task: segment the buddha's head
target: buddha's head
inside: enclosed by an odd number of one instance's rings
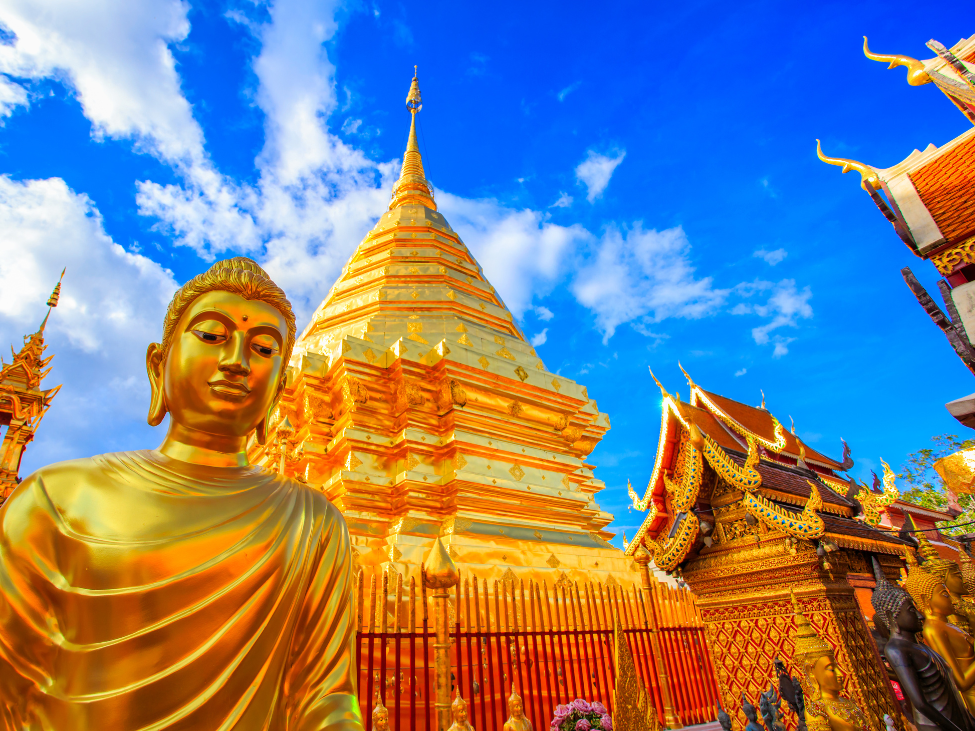
[[[918,609],[926,616],[932,616],[945,619],[954,611],[950,595],[941,578],[927,571],[913,560],[913,556],[909,554],[908,559],[908,574],[903,584]],[[929,562],[925,562],[926,568]]]
[[[214,437],[244,438],[256,429],[261,442],[266,436],[267,416],[284,389],[287,366],[296,337],[295,318],[286,295],[254,261],[239,257],[219,262],[181,287],[172,298],[164,323],[162,343],[152,343],[147,350],[147,368],[153,394],[147,422],[157,426],[168,411],[175,426]]]
[[[842,693],[844,676],[837,665],[833,648],[815,631],[793,595],[794,614],[797,627],[794,658],[796,665],[803,671],[800,681],[807,696],[817,700],[823,697],[836,699]]]
[[[521,720],[524,716],[524,709],[523,700],[520,695],[519,696],[513,687],[512,692],[507,701],[509,713],[512,718],[516,720]]]
[[[466,701],[462,697],[458,688],[456,696],[451,705],[452,715],[453,721],[462,727],[468,723],[468,709]]]
[[[389,714],[387,708],[383,705],[382,698],[377,695],[376,702],[372,714],[372,728],[376,731],[388,731],[389,727]]]
[[[936,548],[922,532],[917,534],[919,545],[918,550],[923,560],[923,566],[924,570],[938,578],[950,592],[957,594],[966,594],[966,585],[959,566],[953,561],[941,557]]]
[[[919,614],[910,596],[904,589],[889,582],[884,574],[875,555],[872,559],[876,581],[876,585],[871,597],[871,602],[875,612],[874,623],[882,622],[892,636],[896,629],[909,634],[919,632],[923,624],[923,619]]]

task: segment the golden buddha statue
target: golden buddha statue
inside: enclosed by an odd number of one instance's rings
[[[975,603],[963,597],[968,591],[966,584],[959,565],[948,559],[942,558],[935,547],[922,531],[915,534],[919,543],[918,551],[922,557],[924,570],[938,578],[945,586],[949,594],[952,606],[952,610],[949,615],[949,621],[970,635],[975,635]]]
[[[925,618],[922,633],[926,644],[945,660],[957,688],[962,695],[969,712],[975,713],[975,654],[972,637],[952,622],[953,604],[948,590],[940,578],[926,570],[930,563],[926,561],[922,569],[910,551],[907,556],[908,573],[903,585]]]
[[[44,467],[21,482],[0,510],[0,728],[63,731],[74,729],[240,729],[268,731],[363,731],[357,699],[350,541],[344,519],[322,494],[297,481],[248,464],[245,448],[250,435],[266,440],[268,417],[285,385],[285,371],[295,339],[295,319],[286,296],[253,260],[237,258],[217,263],[177,291],[165,317],[162,341],[148,346],[147,367],[152,393],[148,422],[156,426],[170,413],[169,431],[159,449],[109,454]]]
[[[794,662],[801,672],[800,679],[804,697],[804,720],[809,731],[869,731],[870,725],[863,711],[851,700],[842,696],[844,676],[836,662],[834,649],[817,634],[802,611],[793,594],[792,598],[797,629],[795,641]]]
[[[516,691],[513,687],[507,702],[509,713],[509,717],[503,727],[503,731],[533,731],[532,725],[525,715],[523,699]]]
[[[458,687],[455,700],[451,703],[452,724],[447,731],[474,731],[468,720],[468,707],[466,702],[462,697]]]
[[[377,693],[376,702],[372,712],[372,727],[373,731],[389,731],[389,714],[388,710],[384,705],[381,695]]]

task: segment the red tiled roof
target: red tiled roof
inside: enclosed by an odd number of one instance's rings
[[[679,408],[684,418],[692,422],[705,434],[711,437],[723,448],[739,451],[743,449],[742,445],[733,438],[711,413],[702,408],[693,406],[681,401]]]
[[[940,155],[909,175],[922,201],[934,219],[942,234],[949,243],[957,243],[975,234],[975,160],[975,136],[971,136],[944,154]]]
[[[752,407],[714,393],[705,391],[709,399],[715,403],[719,408],[744,427],[755,434],[769,441],[775,441],[773,417],[770,413],[760,408]],[[819,463],[827,465],[832,469],[841,469],[843,465],[805,445],[806,457]],[[795,436],[787,431],[785,436],[786,444],[784,451],[795,456],[799,456],[800,448]]]

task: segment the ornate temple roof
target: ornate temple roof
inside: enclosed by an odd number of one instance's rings
[[[699,515],[708,512],[746,511],[773,532],[780,531],[797,539],[828,538],[852,548],[900,554],[902,541],[891,533],[875,528],[884,509],[898,497],[893,475],[885,464],[885,485],[882,494],[841,474],[854,465],[846,446],[842,463],[806,447],[796,435],[788,433],[764,405],[756,408],[700,388],[685,372],[691,391],[691,404],[662,388],[662,420],[654,468],[642,500],[630,489],[635,509],[648,512],[643,523],[625,551],[632,555],[641,544],[651,550],[659,567],[669,571],[681,563],[698,543]]]

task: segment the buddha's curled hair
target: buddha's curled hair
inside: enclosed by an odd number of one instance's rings
[[[290,303],[285,294],[256,262],[246,257],[235,257],[214,263],[207,271],[191,279],[174,294],[164,321],[162,347],[163,354],[168,353],[175,332],[176,326],[187,307],[200,295],[213,291],[226,291],[239,295],[245,299],[265,302],[281,312],[288,324],[288,337],[283,354],[285,366],[289,362],[296,337],[296,320]]]
[[[887,612],[893,617],[898,614],[905,601],[910,601],[910,596],[904,589],[889,582],[883,572],[876,557],[872,556],[872,561],[876,581],[876,585],[871,597],[871,603],[875,611],[875,623],[878,619],[890,629],[887,619]]]

